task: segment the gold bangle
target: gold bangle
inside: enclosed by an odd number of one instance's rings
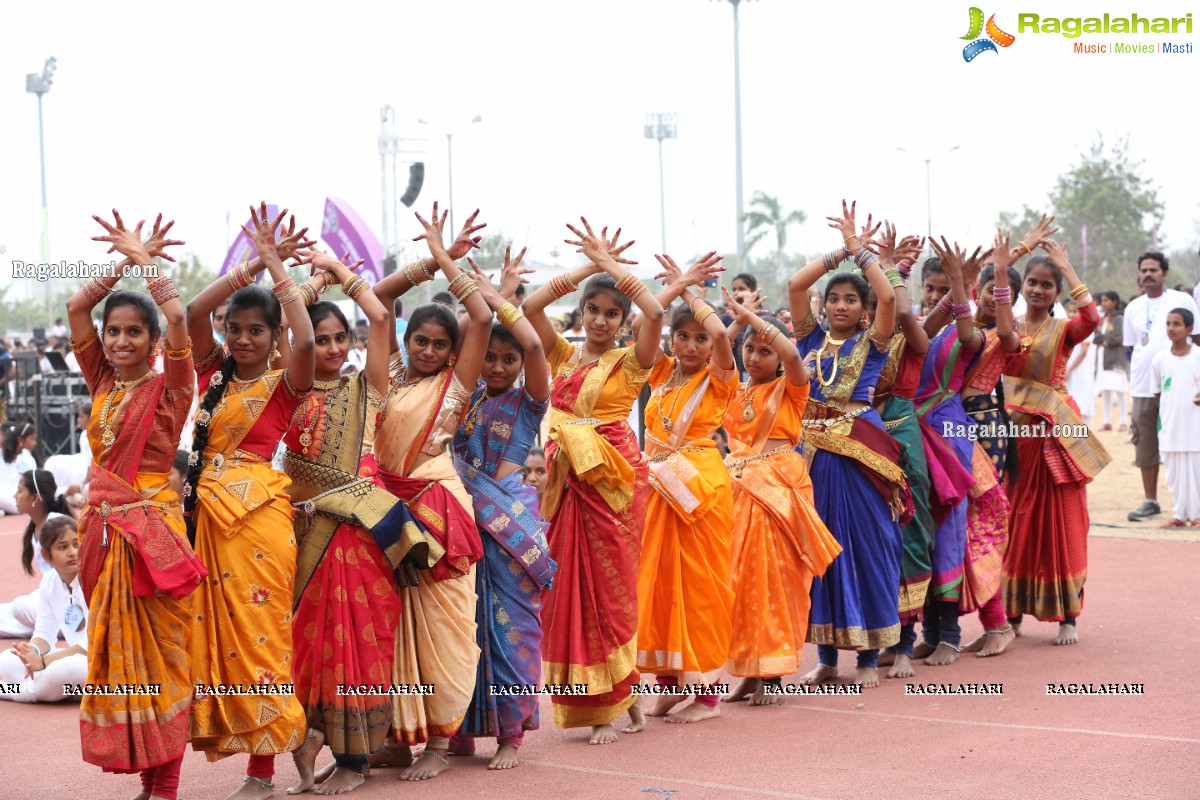
[[[497,312],[497,320],[506,328],[511,330],[518,321],[524,318],[523,313],[512,304],[505,302]]]
[[[1088,293],[1088,288],[1085,284],[1081,284],[1070,291],[1069,295],[1072,299],[1076,299],[1081,296]]]
[[[1032,255],[1032,250],[1022,239],[1017,243],[1025,250],[1027,255]]]
[[[704,321],[715,313],[711,306],[705,304],[703,308],[698,313],[694,313],[694,317],[697,324],[703,325]]]
[[[448,291],[453,295],[461,302],[464,296],[467,296],[467,287],[475,285],[472,279],[465,273],[461,273],[451,281],[448,286]],[[477,291],[479,287],[475,287]]]
[[[472,282],[459,292],[452,292],[459,303],[464,303],[471,296],[480,291],[478,286]]]
[[[300,285],[299,289],[304,299],[306,308],[317,302],[317,293],[316,289],[307,283]]]
[[[354,276],[342,284],[343,292],[349,299],[356,300],[358,296],[368,285],[367,281],[360,276]]]
[[[564,275],[557,275],[552,278],[548,285],[552,294],[555,299],[560,299],[568,294],[578,290],[578,285],[573,282],[570,278]]]

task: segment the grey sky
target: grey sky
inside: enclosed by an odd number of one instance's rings
[[[178,220],[175,231],[207,265],[219,266],[227,243],[253,200],[287,205],[315,229],[326,195],[344,197],[376,229],[380,222],[379,109],[389,103],[403,126],[423,117],[431,122],[426,185],[417,206],[446,197],[444,128],[454,127],[454,187],[458,220],[478,205],[490,231],[502,231],[545,264],[558,244],[561,264],[572,263],[562,224],[582,212],[598,223],[622,226],[638,240],[634,255],[646,265],[660,248],[657,150],[641,133],[646,111],[676,111],[680,138],[665,143],[668,251],[680,259],[705,250],[735,248],[731,9],[728,2],[693,0],[386,3],[345,1],[335,4],[212,3],[182,7],[151,3],[6,3],[0,19],[0,115],[5,131],[0,156],[0,241],[9,260],[37,261],[40,223],[36,99],[24,91],[24,76],[54,54],[59,69],[45,103],[52,260],[101,260],[90,216],[115,206],[132,219],[162,211]],[[811,4],[765,0],[741,4],[745,198],[760,189],[809,214],[806,229],[792,233],[792,248],[815,253],[834,241],[823,220],[844,196],[914,232],[926,228],[924,154],[932,155],[934,231],[982,244],[999,210],[1042,203],[1054,180],[1100,130],[1110,139],[1127,134],[1167,205],[1163,233],[1167,247],[1194,243],[1197,217],[1195,135],[1182,88],[1195,82],[1200,55],[1073,55],[1072,40],[1053,34],[1017,34],[1015,45],[965,63],[961,56],[970,2]],[[997,23],[1014,34],[1018,10],[1060,17],[1128,13],[1133,4],[1041,1],[999,9]],[[1196,3],[1157,0],[1136,10],[1150,16],[1182,16]],[[1097,37],[1081,41],[1196,41],[1196,34]],[[400,225],[416,233],[408,211]]]

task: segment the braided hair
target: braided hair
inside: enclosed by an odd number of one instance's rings
[[[19,480],[26,490],[41,499],[48,513],[70,514],[64,498],[57,494],[57,484],[52,473],[46,470],[36,469],[22,473]],[[37,527],[31,518],[22,537],[22,565],[26,575],[33,576],[34,538]]]
[[[219,369],[211,378],[208,388],[201,399],[197,412],[192,451],[188,458],[189,468],[185,477],[183,505],[185,521],[189,541],[194,545],[196,533],[194,512],[198,501],[198,483],[205,464],[204,453],[208,441],[212,414],[224,395],[236,368],[236,363],[231,355],[224,358]],[[268,327],[276,330],[281,326],[282,309],[274,294],[265,288],[256,284],[238,290],[230,297],[226,320],[239,311],[253,309],[260,311]]]

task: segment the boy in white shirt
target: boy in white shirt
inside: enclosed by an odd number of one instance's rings
[[[1200,527],[1200,349],[1189,340],[1196,319],[1190,309],[1176,308],[1166,314],[1167,331],[1171,346],[1155,355],[1151,367],[1153,387],[1159,402],[1158,437],[1161,459],[1166,466],[1168,487],[1174,501],[1174,519],[1162,524],[1163,528]]]

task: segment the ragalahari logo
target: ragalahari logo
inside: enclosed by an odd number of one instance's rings
[[[972,40],[963,50],[963,57],[966,62],[970,62],[979,55],[985,52],[998,52],[997,45],[1001,47],[1009,47],[1015,40],[1014,36],[1001,30],[996,24],[994,14],[988,18],[985,27],[983,10],[972,6],[969,11],[970,25],[968,33],[961,38],[965,40]],[[980,34],[986,30],[987,38],[980,38]]]

